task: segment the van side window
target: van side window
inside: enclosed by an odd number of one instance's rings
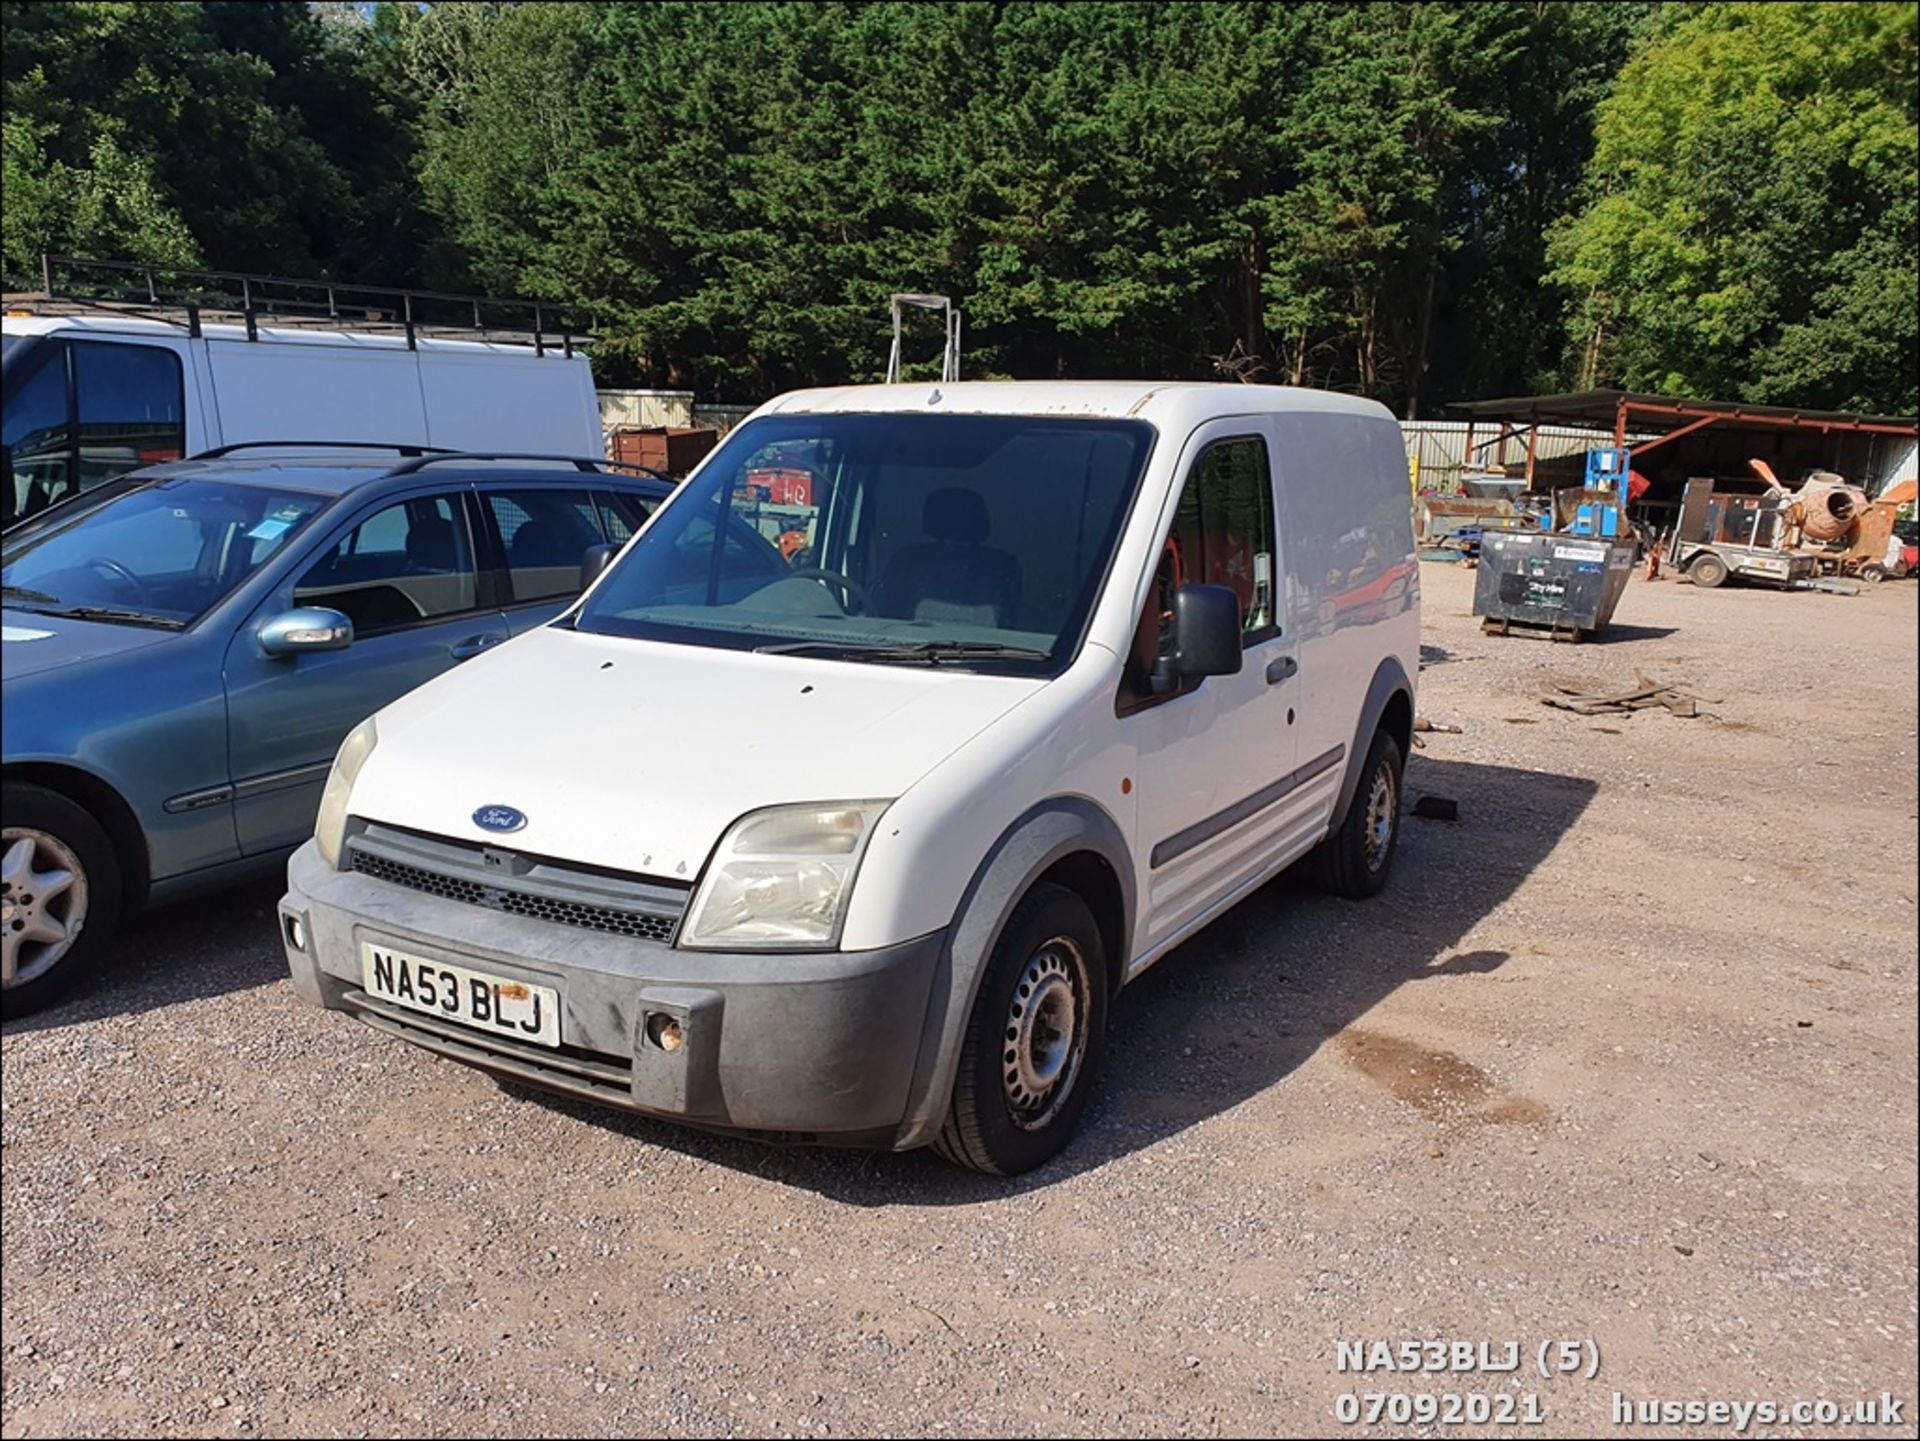
[[[7,395],[4,410],[3,433],[9,490],[5,498],[5,522],[33,514],[65,496],[70,488],[71,433],[65,343],[57,340],[37,341],[39,352],[26,362],[34,367],[20,384]]]
[[[82,490],[139,467],[182,458],[185,444],[182,366],[172,350],[148,345],[75,341],[72,345],[78,426],[79,483]]]
[[[376,634],[423,621],[475,609],[477,588],[473,548],[458,496],[417,497],[388,506],[365,520],[322,557],[296,584],[293,603],[298,606],[324,606],[343,612],[353,621],[357,636]]]
[[[1189,472],[1158,571],[1159,608],[1162,618],[1158,653],[1171,651],[1172,591],[1183,585],[1201,583],[1228,586],[1239,596],[1245,645],[1269,638],[1275,624],[1273,506],[1271,479],[1265,442],[1257,437],[1222,440],[1206,447]]]
[[[578,591],[581,560],[586,550],[603,542],[601,526],[591,493],[584,491],[534,489],[522,491],[491,491],[483,496],[498,529],[505,553],[512,604],[571,596]]]

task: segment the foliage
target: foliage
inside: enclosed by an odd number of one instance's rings
[[[889,291],[951,293],[966,312],[966,374],[1226,377],[1328,386],[1376,396],[1405,411],[1590,377],[1701,393],[1913,406],[1913,4],[1766,7],[1564,3],[1176,4],[1160,0],[598,4],[4,4],[6,270],[28,275],[45,247],[531,295],[585,306],[598,317],[602,382],[664,383],[746,400],[789,386],[877,378],[886,360]],[[908,333],[909,374],[932,374],[941,337],[922,316]]]
[[[1573,292],[1579,380],[1619,380],[1629,387],[1780,403],[1911,412],[1915,409],[1916,172],[1920,170],[1920,108],[1916,102],[1916,8],[1910,4],[1717,4],[1688,16],[1629,63],[1601,110],[1584,207],[1553,236],[1554,277]]]

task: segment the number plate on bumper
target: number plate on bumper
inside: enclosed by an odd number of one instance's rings
[[[363,987],[367,994],[390,1003],[509,1038],[555,1048],[560,1045],[559,994],[552,988],[497,977],[463,966],[423,958],[364,940],[361,945]]]

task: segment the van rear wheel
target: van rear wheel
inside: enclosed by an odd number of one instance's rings
[[[991,1175],[1012,1176],[1035,1168],[1059,1153],[1070,1140],[1096,1080],[1102,1056],[1107,1005],[1106,960],[1097,924],[1082,897],[1063,887],[1044,882],[1032,888],[1009,916],[988,966],[963,1038],[948,1121],[934,1147],[948,1161]]]
[[[1324,889],[1341,896],[1360,900],[1378,893],[1387,883],[1397,846],[1401,821],[1404,763],[1398,743],[1384,730],[1376,731],[1347,810],[1336,827],[1309,857],[1310,875]]]

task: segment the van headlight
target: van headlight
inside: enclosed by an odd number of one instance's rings
[[[325,785],[316,822],[315,837],[320,854],[330,867],[337,869],[344,840],[351,791],[358,774],[375,747],[377,736],[374,719],[369,717],[353,729],[342,742]]]
[[[694,949],[832,949],[838,942],[855,875],[872,832],[890,801],[875,800],[825,804],[785,805],[752,812],[738,820],[723,837],[691,903],[679,945]]]

